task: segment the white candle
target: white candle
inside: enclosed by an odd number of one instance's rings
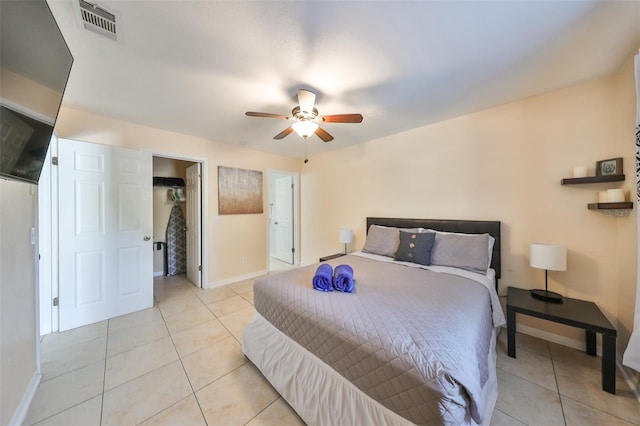
[[[625,200],[625,196],[624,189],[610,189],[606,191],[608,192],[609,202],[624,202]]]
[[[609,202],[609,196],[608,191],[604,190],[605,191],[600,191],[598,194],[598,202],[601,203],[605,203]]]
[[[573,177],[575,178],[586,177],[587,175],[587,167],[585,166],[575,166],[573,169]]]

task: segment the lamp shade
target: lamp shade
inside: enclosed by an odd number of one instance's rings
[[[557,271],[566,271],[567,266],[566,255],[566,248],[558,245],[542,244],[530,244],[530,266],[534,268]]]
[[[353,240],[353,233],[351,229],[344,228],[339,230],[339,241],[344,244],[348,244],[352,242]]]
[[[312,134],[318,129],[318,125],[316,122],[308,120],[303,120],[301,121],[297,121],[291,126],[296,133],[300,136],[306,139],[306,138]]]

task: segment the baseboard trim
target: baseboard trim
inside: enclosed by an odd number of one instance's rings
[[[162,271],[154,271],[153,276],[156,277],[164,276],[164,272]]]
[[[518,324],[515,328],[518,332],[545,340],[582,351],[585,351],[585,342],[569,338],[527,326]],[[622,364],[622,358],[621,354],[617,354],[616,359],[616,366],[634,394],[637,400],[640,402],[640,383],[636,375],[627,367]],[[601,357],[602,355],[602,350],[601,345],[598,345],[596,349],[597,355]]]
[[[637,374],[633,373],[631,369],[623,365],[622,360],[622,355],[618,354],[616,358],[616,364],[618,369],[625,380],[634,394],[637,400],[640,402],[640,382],[638,378]]]
[[[42,375],[36,370],[33,375],[28,385],[26,390],[20,403],[16,409],[12,418],[9,425],[14,426],[19,426],[23,424],[26,418],[27,413],[30,406],[35,395],[37,389],[42,378]]]
[[[269,271],[265,269],[248,274],[233,277],[213,282],[207,283],[204,288],[210,289],[246,280],[255,278],[261,276],[267,275]]]
[[[516,324],[516,331],[525,334],[545,340],[565,346],[584,351],[585,349],[585,342],[583,341],[573,339],[563,336],[541,330],[528,326],[520,324]],[[601,357],[602,353],[600,344],[597,347],[597,355]]]

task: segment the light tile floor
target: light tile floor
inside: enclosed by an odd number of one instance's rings
[[[296,425],[304,423],[241,352],[242,329],[254,316],[252,280],[208,290],[197,289],[179,276],[157,278],[154,285],[156,303],[153,308],[62,333],[54,333],[43,338],[41,348],[43,378],[27,415],[26,425],[120,425],[149,424],[210,425]],[[517,360],[506,356],[506,333],[501,333],[498,345],[498,367],[499,395],[491,425],[640,425],[640,405],[622,378],[617,379],[618,394],[614,397],[600,389],[600,358],[593,358],[579,351],[524,335],[517,336]]]

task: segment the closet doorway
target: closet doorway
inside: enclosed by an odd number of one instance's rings
[[[269,201],[268,205],[269,235],[269,271],[288,269],[299,263],[299,248],[298,189],[299,175],[296,173],[272,170],[268,170],[268,187]]]
[[[194,285],[201,288],[205,286],[204,280],[206,276],[204,241],[206,216],[203,211],[206,205],[203,198],[206,193],[204,186],[206,169],[204,160],[200,159],[153,153],[153,206],[154,276],[168,276],[183,275]]]

